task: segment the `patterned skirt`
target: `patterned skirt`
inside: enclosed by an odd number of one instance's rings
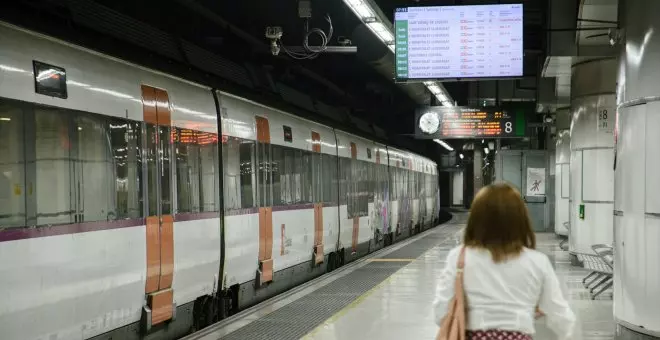
[[[477,331],[467,331],[467,335],[466,340],[533,340],[532,336],[527,334],[522,333],[513,331],[491,330],[486,330],[482,331],[481,330]]]

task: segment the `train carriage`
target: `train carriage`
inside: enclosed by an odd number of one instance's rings
[[[2,339],[164,339],[173,339],[275,295],[432,225],[439,218],[436,164],[417,155],[334,129],[260,104],[0,22],[0,295],[0,329]]]

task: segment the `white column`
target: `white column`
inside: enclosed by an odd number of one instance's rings
[[[463,171],[452,172],[452,206],[463,206],[464,186],[464,180]]]
[[[476,194],[483,186],[483,182],[482,169],[484,163],[483,160],[482,151],[475,146],[475,149],[473,153],[473,165],[474,179],[473,177],[474,185],[474,193],[473,198]]]
[[[572,118],[570,144],[570,221],[569,250],[575,263],[575,253],[593,254],[591,246],[595,244],[611,244],[613,237],[613,213],[614,141],[613,137],[617,62],[614,57],[583,62],[573,65],[572,72],[571,102]]]
[[[619,13],[624,39],[621,43],[617,97],[618,108],[617,113],[615,189],[614,223],[615,231],[614,313],[617,324],[617,339],[660,339],[660,57],[660,29],[657,15],[660,11],[660,0],[627,0],[619,2]]]
[[[568,236],[569,230],[567,227],[570,217],[570,204],[569,200],[570,192],[570,123],[571,112],[570,109],[559,109],[556,115],[557,129],[557,135],[555,153],[555,212],[555,233],[562,236]]]

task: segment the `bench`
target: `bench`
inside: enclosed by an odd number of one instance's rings
[[[613,286],[613,250],[612,246],[602,244],[592,245],[593,254],[586,254],[582,253],[576,254],[577,258],[583,263],[584,268],[592,272],[586,277],[582,281],[585,287],[589,289],[593,301],[594,300],[605,291]]]

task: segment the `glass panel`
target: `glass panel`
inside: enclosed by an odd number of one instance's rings
[[[216,211],[217,189],[218,183],[216,169],[216,162],[217,138],[215,134],[176,128],[175,133],[175,142],[177,189],[177,211],[181,213],[188,213]]]
[[[312,162],[313,190],[312,199],[313,203],[323,202],[323,183],[322,178],[323,174],[322,165],[322,160],[323,154],[316,152],[312,152]]]
[[[74,185],[78,190],[79,200],[78,206],[79,218],[78,222],[111,220],[116,218],[115,177],[115,170],[107,123],[102,116],[83,114],[77,114],[70,112],[70,116],[75,116],[76,149],[77,155],[75,160]]]
[[[185,129],[175,129],[175,152],[176,162],[177,194],[177,212],[184,213],[200,212],[200,167],[200,154],[199,145],[197,145],[197,135],[196,131]]]
[[[313,185],[312,169],[311,152],[307,151],[301,151],[302,156],[300,174],[301,172],[301,191],[302,195],[301,199],[301,203],[312,203],[313,199],[312,194],[312,183]]]
[[[161,214],[165,215],[172,214],[172,201],[171,178],[172,174],[171,169],[172,137],[170,132],[171,128],[166,126],[158,126],[159,142],[158,148],[159,150],[158,161],[160,164],[160,181]]]
[[[271,151],[271,145],[264,143],[258,143],[258,159],[257,157],[258,170],[257,174],[258,178],[258,190],[259,194],[258,199],[260,207],[268,207],[272,206],[272,166],[270,157]]]
[[[240,140],[233,137],[222,137],[227,140],[223,142],[222,146],[223,156],[223,171],[224,177],[223,181],[224,191],[224,207],[225,211],[241,208],[241,163],[239,149],[240,151]]]
[[[74,207],[79,191],[79,187],[74,190],[71,179],[73,163],[71,157],[71,151],[70,128],[68,116],[56,110],[45,108],[35,108],[35,155],[37,207],[37,225],[69,223],[74,222]]]
[[[273,206],[281,205],[281,193],[280,168],[282,155],[282,151],[281,147],[274,145],[269,145],[271,156],[268,163],[269,165],[268,169],[269,171],[267,180],[269,181],[270,185],[270,205]]]
[[[146,147],[147,169],[147,187],[148,207],[147,216],[154,216],[158,215],[158,173],[157,162],[159,161],[157,145],[158,134],[156,125],[151,124],[146,124]]]
[[[200,203],[200,211],[207,212],[219,211],[217,202],[219,199],[219,176],[217,162],[218,155],[217,148],[217,135],[212,133],[205,133],[203,132],[199,134],[198,142],[199,144],[200,166],[200,175],[199,184],[200,195],[199,199]]]
[[[337,157],[332,155],[324,154],[322,160],[322,166],[324,173],[322,177],[324,184],[324,202],[336,204],[337,202],[338,179],[337,176]]]
[[[272,176],[273,178],[273,205],[277,206],[291,203],[286,200],[288,185],[286,172],[285,155],[286,150],[283,146],[272,145],[272,162],[273,172]]]
[[[248,208],[255,207],[255,189],[252,184],[255,178],[254,153],[255,143],[254,141],[242,140],[239,145],[240,171],[240,178],[241,194],[240,196],[242,208]]]
[[[23,112],[16,102],[5,102],[0,99],[0,228],[14,227],[26,225],[26,195],[32,195],[31,188],[26,188],[25,173],[25,154],[23,116]]]
[[[141,123],[135,122],[129,122],[117,119],[112,119],[109,124],[111,147],[114,160],[115,172],[116,209],[115,214],[117,219],[130,218],[137,218],[143,216],[142,196],[142,162],[141,154],[142,138]]]

